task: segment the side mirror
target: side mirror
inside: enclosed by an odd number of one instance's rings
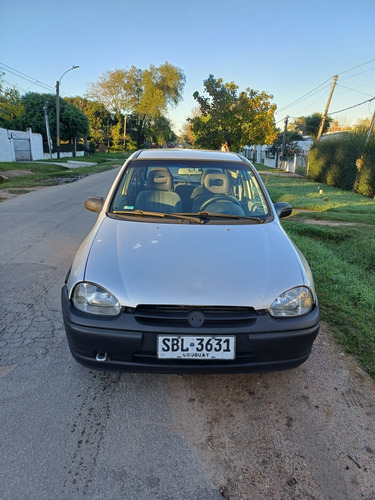
[[[85,208],[90,211],[98,213],[102,210],[104,203],[104,199],[101,197],[90,197],[86,199],[85,198],[84,204]]]
[[[274,204],[274,208],[279,218],[287,217],[291,215],[293,210],[290,204],[285,202],[277,202],[275,203]]]

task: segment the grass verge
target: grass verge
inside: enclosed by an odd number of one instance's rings
[[[20,189],[31,188],[37,186],[45,186],[59,184],[63,179],[68,182],[75,179],[79,176],[89,175],[111,169],[115,167],[123,164],[128,155],[123,153],[111,154],[102,154],[98,153],[89,157],[69,158],[63,158],[59,160],[53,160],[33,162],[0,162],[0,175],[4,172],[21,171],[23,174],[14,176],[10,175],[5,182],[0,183],[0,189]],[[97,163],[93,166],[70,168],[60,165],[69,161],[73,161]]]
[[[303,179],[268,176],[267,187],[273,201],[286,201],[292,204],[296,213],[282,222],[284,228],[306,257],[312,269],[320,305],[322,319],[328,323],[333,331],[337,340],[348,353],[355,355],[365,369],[375,378],[375,201],[369,198]],[[348,221],[351,225],[341,224]],[[327,224],[334,221],[335,225]],[[266,175],[262,175],[265,182]]]

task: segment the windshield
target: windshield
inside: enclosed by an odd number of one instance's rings
[[[148,212],[167,214],[199,215],[207,217],[231,216],[235,219],[250,217],[265,218],[270,215],[270,210],[262,189],[254,173],[247,164],[231,162],[158,160],[159,161],[133,160],[125,170],[111,203],[110,212],[117,214],[141,215]]]

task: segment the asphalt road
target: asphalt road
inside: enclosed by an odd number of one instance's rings
[[[318,337],[311,357],[304,365],[293,371],[269,374],[186,376],[173,375],[111,374],[92,371],[78,365],[69,354],[60,312],[60,290],[66,273],[75,252],[95,221],[95,215],[84,210],[82,202],[85,197],[105,195],[116,173],[114,170],[85,178],[75,183],[47,188],[0,203],[0,428],[1,436],[0,499],[106,499],[218,500],[223,499],[336,499],[375,500],[375,384],[349,357],[341,353],[325,324]]]

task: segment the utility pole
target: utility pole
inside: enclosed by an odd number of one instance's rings
[[[319,141],[323,132],[323,130],[325,122],[328,112],[333,93],[335,88],[338,77],[338,75],[335,75],[330,94],[321,120],[320,126],[316,140]]]
[[[60,121],[60,88],[61,80],[65,74],[69,72],[78,68],[80,67],[73,64],[72,68],[70,68],[61,75],[60,79],[56,81],[56,144],[57,158],[60,159]]]
[[[56,144],[57,158],[60,159],[60,101],[59,92],[60,84],[60,80],[59,80],[57,81],[56,82]]]
[[[279,169],[282,169],[283,165],[285,148],[286,146],[286,142],[287,128],[289,116],[286,116],[284,123],[285,124],[284,127],[283,137],[281,149],[279,165]]]
[[[49,120],[48,115],[48,105],[46,101],[45,107],[43,107],[44,112],[45,116],[45,123],[46,127],[47,139],[49,149],[50,159],[52,159],[52,142],[50,132]]]
[[[124,152],[126,149],[126,140],[127,124],[127,116],[125,113],[124,118]]]

